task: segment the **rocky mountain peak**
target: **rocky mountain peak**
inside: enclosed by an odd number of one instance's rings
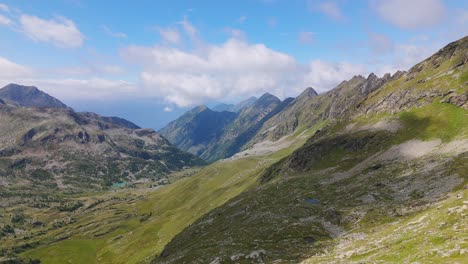
[[[30,107],[41,107],[64,108],[68,108],[65,104],[34,86],[26,86],[15,84],[9,84],[1,89],[0,90],[0,97],[5,102],[21,106]]]
[[[368,77],[367,76],[367,81],[372,80],[378,79],[378,78],[374,73],[370,73]]]
[[[205,111],[209,109],[206,105],[199,105],[192,109],[192,112],[199,113]]]
[[[255,105],[262,104],[266,102],[281,102],[281,100],[275,96],[269,93],[265,93],[252,105]]]
[[[306,88],[298,97],[306,97],[310,98],[318,95],[318,93],[316,92],[314,88],[310,87]]]

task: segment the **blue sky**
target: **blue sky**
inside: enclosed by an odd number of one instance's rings
[[[342,81],[358,74],[367,75],[371,72],[382,74],[407,69],[450,42],[468,34],[468,1],[420,0],[355,0],[289,0],[201,1],[93,1],[87,0],[12,1],[0,0],[0,86],[12,82],[28,85],[35,85],[80,111],[93,111],[101,114],[121,116],[146,127],[158,128],[198,103],[211,105],[217,102],[235,102],[250,96],[270,92],[281,98],[295,96],[310,85],[320,92],[331,89]]]

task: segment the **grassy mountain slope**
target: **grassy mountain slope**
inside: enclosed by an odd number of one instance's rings
[[[354,78],[328,93],[332,98],[305,93],[308,98],[289,104],[268,120],[278,119],[277,126],[265,122],[255,135],[253,142],[279,138],[292,141],[285,148],[275,149],[273,153],[239,156],[211,164],[195,174],[158,189],[138,188],[108,193],[77,196],[44,197],[40,200],[31,199],[31,204],[0,208],[3,235],[0,246],[4,260],[13,254],[41,260],[45,263],[227,263],[337,263],[430,261],[461,263],[466,259],[466,200],[468,137],[468,112],[466,108],[466,63],[454,62],[432,73],[436,76],[444,73],[456,84],[457,90],[447,95],[428,97],[401,109],[386,102],[392,96],[380,96],[380,89],[404,86],[413,80],[401,73],[379,80],[372,76]],[[408,86],[407,95],[416,94],[440,85],[437,77]],[[427,70],[421,69],[413,78],[419,80]],[[287,122],[297,116],[297,125],[288,127]],[[375,103],[380,101],[388,106],[379,110]],[[167,181],[181,177],[173,174]],[[45,223],[38,227],[35,220]]]
[[[317,254],[327,259],[327,252],[340,245],[341,238],[368,237],[383,224],[390,223],[394,226],[401,221],[410,221],[414,215],[425,213],[447,197],[465,193],[462,189],[467,182],[468,140],[468,112],[455,106],[434,104],[417,110],[390,117],[390,124],[398,124],[399,129],[393,133],[394,128],[382,126],[380,122],[364,122],[347,132],[348,125],[337,124],[311,138],[304,146],[285,159],[269,168],[260,178],[261,185],[238,196],[225,205],[212,211],[178,235],[168,245],[161,256],[155,259],[155,263],[206,263],[219,258],[220,263],[234,261],[240,263],[263,262],[296,263]],[[458,220],[463,227],[463,214],[453,214],[454,219],[447,224],[447,228],[454,228]],[[462,238],[455,235],[453,245],[463,249]],[[458,250],[444,259],[463,259]],[[347,246],[362,255],[367,251]],[[351,251],[345,262],[357,257]],[[440,253],[445,254],[454,248],[448,247]],[[434,119],[431,115],[436,112],[442,114]],[[450,132],[444,131],[445,126],[453,128]],[[444,119],[446,115],[453,116],[451,120]],[[373,262],[378,259],[362,257]],[[342,253],[337,247],[337,256]],[[427,251],[425,257],[432,256]],[[373,257],[383,257],[382,253]],[[446,138],[445,144],[440,138]],[[441,235],[435,232],[434,237]]]
[[[318,103],[312,115],[303,116],[304,120],[317,113],[328,118],[344,116],[332,119],[328,126],[308,140],[306,144],[284,159],[268,168],[258,179],[260,185],[242,194],[204,216],[173,239],[154,263],[296,263],[303,260],[308,263],[389,262],[431,261],[438,259],[442,262],[459,262],[466,259],[466,233],[465,204],[468,164],[468,112],[465,108],[468,85],[465,78],[467,67],[465,56],[468,51],[465,38],[446,47],[427,60],[411,69],[408,73],[400,73],[379,89],[371,89],[368,95],[351,101],[346,113],[336,102]],[[361,91],[363,80],[354,78],[358,85],[346,86],[351,97]],[[390,232],[404,229],[404,234],[392,236]],[[343,91],[341,84],[331,95]],[[307,105],[317,100],[314,96]],[[294,114],[305,114],[300,111]]]
[[[1,247],[6,257],[14,252],[25,258],[39,259],[44,263],[62,263],[66,262],[81,263],[149,263],[155,255],[160,254],[167,243],[177,234],[189,225],[210,211],[256,185],[257,177],[264,169],[289,154],[304,143],[306,138],[302,138],[281,151],[268,155],[221,161],[212,164],[194,173],[189,173],[181,179],[163,187],[154,189],[149,184],[142,184],[134,189],[125,189],[111,193],[95,194],[74,196],[64,195],[43,201],[40,209],[30,205],[22,205],[0,210],[0,220],[20,230],[16,236],[9,235],[3,238]],[[23,214],[25,219],[24,223],[11,223],[11,214]],[[181,177],[183,171],[169,176],[170,181]],[[44,224],[35,228],[33,222],[39,221]],[[60,210],[67,205],[70,211]],[[76,203],[82,204],[74,209]]]

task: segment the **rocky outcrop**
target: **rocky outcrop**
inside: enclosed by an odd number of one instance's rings
[[[467,110],[468,110],[468,91],[462,94],[458,94],[452,90],[451,89],[446,97],[442,100],[440,101],[443,102],[453,104],[459,107],[461,107]]]

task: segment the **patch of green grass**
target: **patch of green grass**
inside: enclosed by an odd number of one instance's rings
[[[75,263],[141,263],[149,262],[154,256],[159,254],[168,242],[185,228],[210,211],[251,188],[257,186],[257,177],[261,171],[279,159],[290,153],[301,144],[299,143],[268,157],[257,157],[217,162],[201,169],[192,170],[185,173],[179,172],[169,178],[177,181],[169,185],[154,190],[142,189],[125,189],[112,193],[103,192],[100,196],[74,196],[84,205],[73,212],[75,220],[70,223],[66,222],[56,229],[49,230],[44,235],[32,239],[40,242],[39,247],[33,250],[27,251],[22,256],[40,259],[44,263],[65,263],[69,260],[76,262],[74,257],[84,253],[84,261]],[[56,237],[67,236],[65,240],[54,242]]]
[[[100,245],[99,241],[87,240],[66,240],[54,244],[48,247],[46,251],[42,249],[35,249],[27,254],[32,258],[40,259],[41,263],[50,264],[59,264],[68,263],[85,264],[100,263],[96,258],[98,249]]]
[[[434,102],[433,103],[421,108],[416,108],[400,114],[400,121],[403,123],[404,127],[400,132],[401,139],[417,138],[423,140],[428,140],[436,138],[440,138],[443,142],[447,142],[458,136],[466,136],[468,131],[468,111],[451,104]]]
[[[463,84],[464,83],[468,82],[468,71],[463,71],[460,76],[460,80]]]

